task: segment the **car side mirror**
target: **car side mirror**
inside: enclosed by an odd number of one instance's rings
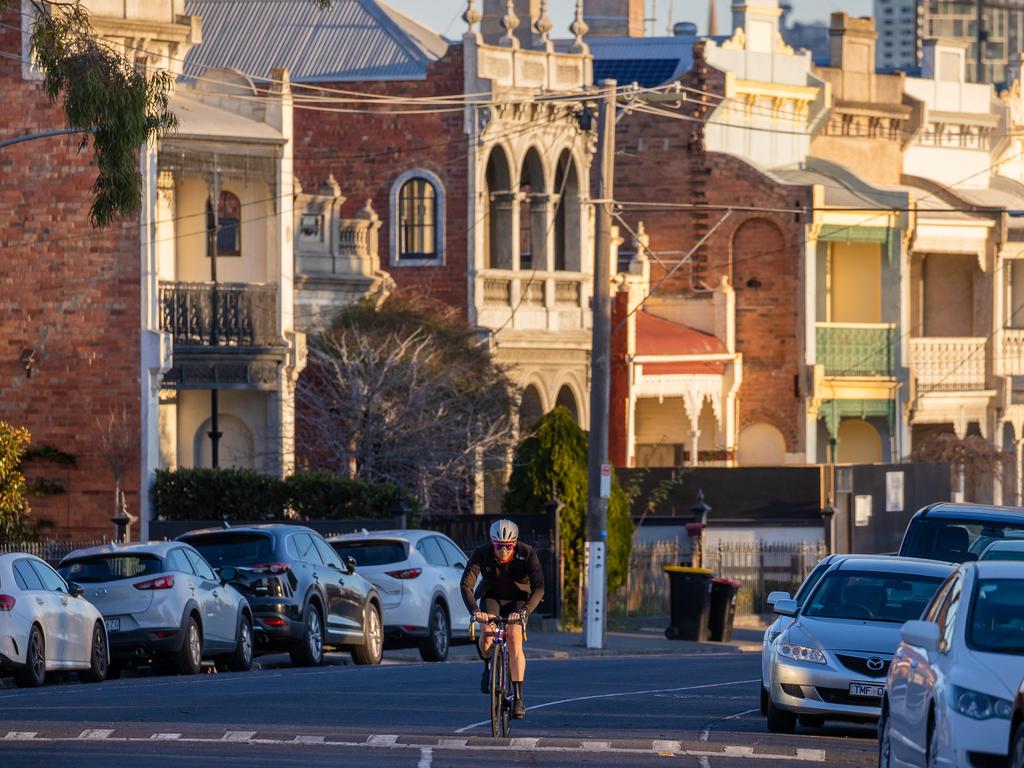
[[[900,634],[903,642],[909,645],[921,648],[930,652],[938,651],[940,642],[940,633],[938,625],[928,621],[915,620],[906,622],[902,627]]]
[[[355,558],[351,556],[347,556],[344,561],[347,570],[349,574],[356,572],[357,562]]]
[[[83,595],[85,591],[83,587],[79,584],[75,582],[69,582],[68,587],[70,596],[75,597],[79,597]]]
[[[778,600],[773,607],[774,613],[783,616],[795,617],[799,610],[799,605],[796,600],[787,598],[785,599]]]
[[[790,592],[784,591],[772,591],[767,597],[766,602],[769,608],[773,608],[780,600],[787,600],[791,598]]]
[[[231,566],[225,566],[220,569],[219,573],[221,582],[226,584],[236,578],[237,572],[235,568]]]

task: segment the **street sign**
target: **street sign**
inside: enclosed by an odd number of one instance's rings
[[[605,499],[610,498],[611,488],[611,480],[612,468],[610,464],[601,464],[600,485],[600,490],[599,497]]]

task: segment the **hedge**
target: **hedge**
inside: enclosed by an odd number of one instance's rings
[[[157,471],[151,493],[154,515],[163,520],[198,520],[223,519],[238,521],[374,519],[393,517],[399,501],[409,505],[410,501],[396,486],[341,478],[327,472],[301,472],[282,479],[243,469],[180,469]]]

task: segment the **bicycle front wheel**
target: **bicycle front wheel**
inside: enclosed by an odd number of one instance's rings
[[[502,716],[504,708],[505,694],[503,679],[503,658],[497,647],[492,654],[490,690],[491,722],[492,737],[497,737],[502,734]]]

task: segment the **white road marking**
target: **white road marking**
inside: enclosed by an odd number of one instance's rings
[[[467,743],[468,739],[439,738],[438,743],[438,748],[444,748],[459,749],[465,747]],[[525,741],[523,742],[533,741],[535,746],[538,739],[518,739],[512,738],[513,745],[517,741]]]
[[[743,757],[752,756],[754,753],[753,747],[747,746],[733,746],[729,745],[724,747],[724,755],[732,757]]]
[[[370,735],[365,743],[370,746],[385,747],[396,745],[398,737],[397,735]]]
[[[326,739],[324,736],[308,735],[298,735],[294,737],[294,743],[303,744],[323,744]]]
[[[105,740],[113,733],[113,729],[88,729],[83,731],[79,736],[79,740]]]
[[[582,701],[595,700],[620,697],[669,693],[693,690],[697,690],[759,682],[759,679],[744,680],[662,689],[656,689],[592,695],[558,700],[528,707],[526,711],[532,711],[544,708]],[[459,728],[454,733],[461,733],[479,727],[490,724],[490,719]]]
[[[584,751],[605,751],[609,750],[611,746],[609,742],[595,741],[582,741],[580,747],[580,749]]]
[[[699,739],[702,742],[707,742],[712,728],[715,724],[738,718],[759,710],[755,709],[751,709],[736,713],[726,717],[714,720],[707,724],[701,733]],[[711,768],[709,756],[699,756],[698,759],[699,768]],[[732,756],[753,757],[751,748],[751,754],[729,754]],[[746,749],[744,746],[737,749]],[[726,747],[727,751],[731,747]]]
[[[825,750],[815,749],[810,749],[798,748],[796,751],[798,759],[817,762],[825,762],[826,756]]]
[[[681,742],[668,740],[655,740],[653,743],[653,751],[659,753],[676,753],[682,751]]]
[[[530,738],[520,737],[510,739],[510,749],[515,750],[515,749],[530,750],[534,749],[537,745],[539,741],[539,738]],[[438,743],[440,747],[444,740]]]
[[[421,748],[420,759],[417,768],[431,768],[433,751],[428,747]]]
[[[238,743],[243,742],[248,742],[256,735],[256,731],[227,731],[222,737],[221,741]]]
[[[181,738],[181,733],[154,733],[150,738],[157,741],[170,741],[177,740]]]
[[[29,732],[11,731],[6,734],[5,739],[8,740],[31,740],[35,738],[38,732]]]

